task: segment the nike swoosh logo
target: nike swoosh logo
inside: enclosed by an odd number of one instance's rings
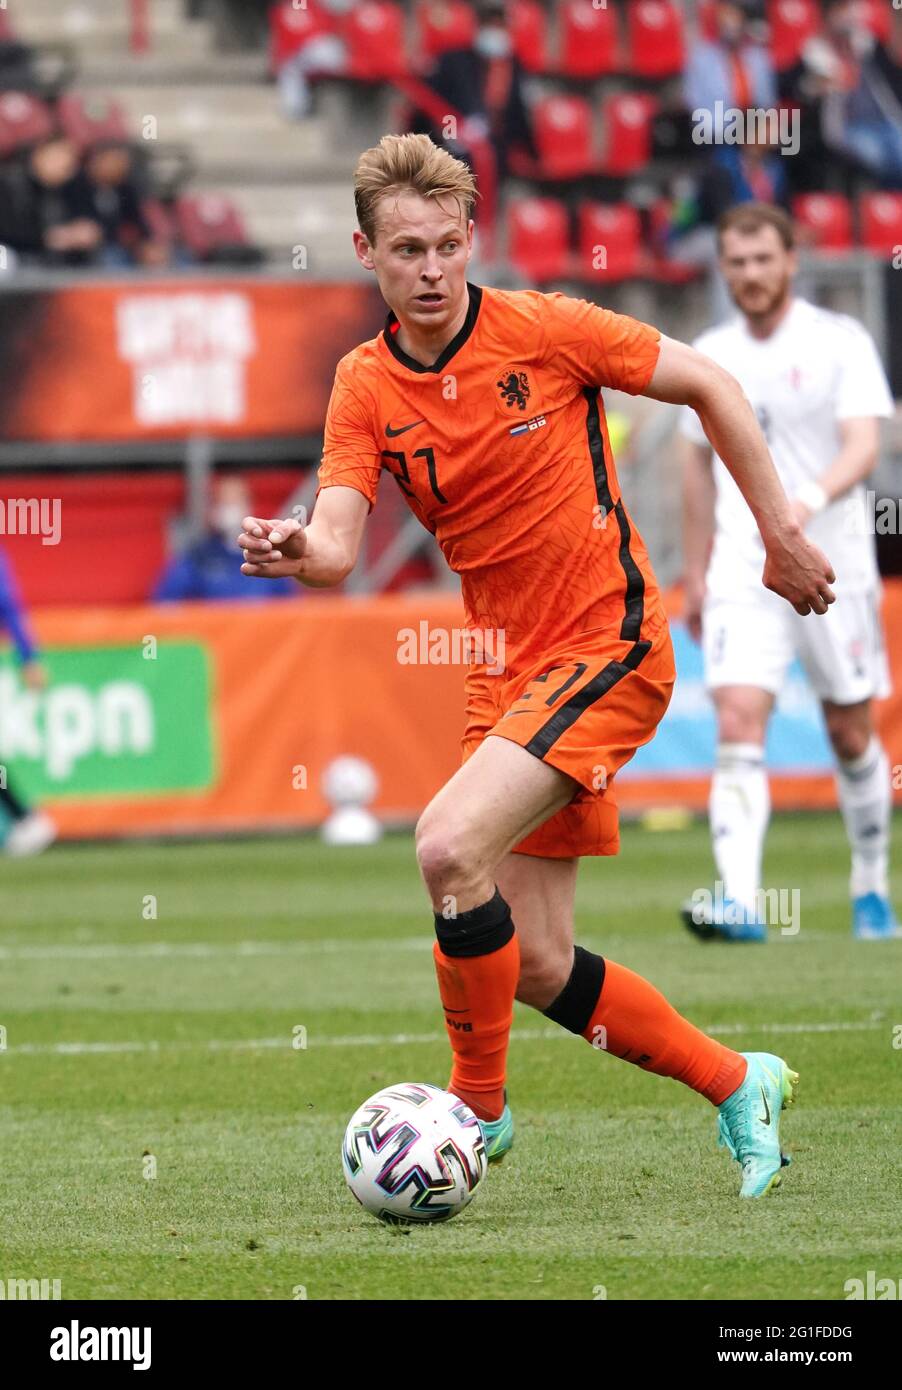
[[[385,430],[386,437],[392,438],[396,437],[425,422],[422,418],[412,423],[396,429],[392,428],[390,424],[386,425]]]
[[[765,1090],[764,1091],[763,1085],[760,1089],[761,1093],[762,1102],[764,1106],[765,1113],[764,1117],[758,1116],[759,1121],[769,1126],[771,1122],[771,1115]]]

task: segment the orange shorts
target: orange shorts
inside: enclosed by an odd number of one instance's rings
[[[509,739],[581,783],[572,801],[517,844],[514,851],[549,858],[616,854],[619,849],[619,821],[613,782],[617,772],[654,733],[669,704],[675,678],[674,655],[666,620],[635,642],[607,633],[583,634],[575,644],[543,656],[511,678],[487,675],[481,670],[467,675],[467,727],[461,744],[465,762],[489,733]]]

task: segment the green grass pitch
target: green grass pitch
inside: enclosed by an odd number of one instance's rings
[[[626,826],[619,859],[584,861],[578,888],[578,940],[650,977],[687,1016],[738,1048],[778,1051],[802,1074],[799,1104],[784,1116],[783,1140],[794,1156],[781,1191],[756,1204],[738,1201],[738,1168],[714,1145],[715,1111],[687,1089],[598,1053],[528,1009],[517,1006],[508,1079],[517,1128],[516,1146],[460,1219],[403,1233],[380,1225],[358,1208],[345,1187],[338,1153],[346,1119],[366,1095],[397,1080],[448,1081],[448,1057],[431,960],[431,920],[407,835],[391,835],[375,849],[328,850],[313,839],[56,848],[43,859],[0,866],[0,1023],[7,1032],[0,1056],[0,1278],[60,1278],[63,1298],[222,1299],[842,1299],[849,1278],[902,1277],[902,942],[855,943],[849,929],[846,847],[839,816],[775,819],[768,843],[767,883],[800,890],[801,930],[761,946],[702,946],[678,925],[676,906],[711,874],[706,827],[656,833]]]

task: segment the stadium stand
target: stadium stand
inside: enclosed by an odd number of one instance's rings
[[[613,7],[600,8],[592,5],[589,0],[569,0],[561,8],[561,52],[560,73],[565,78],[597,78],[617,73],[621,61],[618,19]]]
[[[862,246],[881,258],[889,258],[897,254],[902,243],[902,193],[879,192],[863,195],[859,203],[860,237]]]
[[[798,61],[807,42],[819,32],[821,21],[817,0],[770,0],[767,11],[768,22],[770,31],[769,46],[774,65],[778,71],[784,71]]]
[[[530,281],[541,284],[564,277],[568,266],[570,233],[567,210],[563,203],[554,198],[523,198],[512,201],[508,209],[507,232],[507,254],[512,264]]]
[[[638,0],[627,7],[629,54],[628,63],[629,71],[636,77],[659,79],[677,76],[682,70],[684,61],[684,21],[679,7],[670,0]]]
[[[849,200],[838,194],[819,193],[802,195],[793,201],[793,213],[798,223],[809,236],[820,252],[847,251],[853,244],[852,209]]]
[[[130,6],[103,0],[90,7],[31,0],[2,14],[9,34],[33,50],[63,41],[73,58],[78,80],[52,95],[8,91],[0,102],[0,158],[8,158],[57,124],[83,149],[102,138],[128,138],[140,148],[155,218],[165,209],[172,229],[191,224],[200,245],[190,199],[219,198],[201,207],[231,207],[225,222],[241,252],[255,245],[275,264],[302,244],[318,274],[337,272],[353,218],[342,191],[358,147],[401,110],[406,77],[426,78],[439,55],[472,45],[477,26],[475,5],[377,0],[350,6],[315,0],[300,9],[289,0],[271,5],[268,43],[240,53],[216,48],[216,4],[153,0],[151,41],[145,52],[129,56]],[[699,179],[707,151],[693,146],[680,96],[682,70],[694,33],[711,33],[713,7],[666,0],[618,0],[600,8],[588,0],[513,0],[508,10],[512,44],[526,72],[538,159],[517,155],[511,162],[510,198],[561,193],[572,212],[580,198],[631,202],[640,215],[653,201],[672,196],[675,179]],[[766,7],[771,60],[786,75],[821,29],[820,7],[808,0],[770,0]],[[340,60],[310,67],[312,106],[303,120],[284,117],[272,79],[301,49],[326,37],[339,45]],[[797,189],[809,193],[841,193],[853,200],[881,191],[859,171],[839,185]],[[887,45],[895,34],[887,5],[866,5],[867,26]],[[786,161],[791,181],[801,171]],[[156,129],[143,126],[150,112]]]
[[[0,95],[0,157],[5,159],[30,145],[34,144],[49,135],[55,126],[50,107],[39,98],[23,92],[7,92]]]

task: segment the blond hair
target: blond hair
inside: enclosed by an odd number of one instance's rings
[[[452,197],[457,199],[466,219],[471,217],[477,192],[474,177],[467,165],[436,144],[425,134],[384,135],[378,145],[367,150],[360,157],[354,174],[354,199],[359,227],[371,244],[375,243],[376,213],[379,200],[387,194],[398,195],[408,190],[428,198]]]

